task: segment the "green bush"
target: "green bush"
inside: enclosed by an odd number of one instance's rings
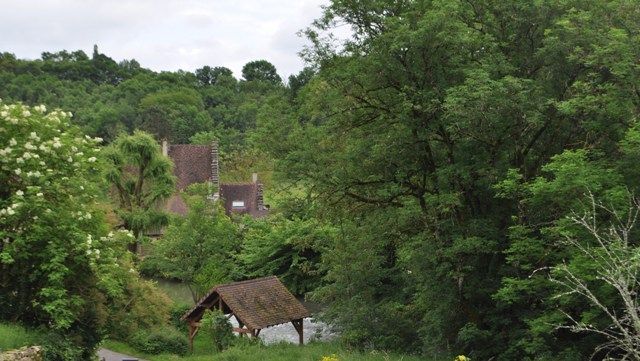
[[[78,361],[87,359],[88,353],[93,351],[93,349],[84,349],[78,345],[78,340],[56,332],[49,332],[39,340],[43,348],[44,361]]]
[[[186,336],[175,329],[171,327],[165,327],[154,330],[142,330],[135,333],[131,340],[131,345],[140,351],[149,354],[171,353],[179,355],[185,355],[188,350],[188,341]]]
[[[209,332],[212,337],[214,346],[218,351],[222,351],[227,348],[232,344],[234,339],[232,326],[226,316],[219,310],[207,310],[201,320],[201,327]]]
[[[138,265],[138,269],[141,275],[145,277],[152,278],[157,277],[164,274],[166,267],[161,257],[158,257],[153,251],[153,243],[144,246],[150,248],[150,254],[146,256],[142,259]]]
[[[181,304],[177,303],[172,306],[170,313],[170,321],[172,326],[179,330],[184,331],[188,330],[187,323],[180,318],[193,307],[187,304]]]
[[[125,293],[124,297],[114,300],[111,306],[110,314],[108,322],[108,329],[109,335],[115,339],[126,340],[139,330],[152,329],[157,329],[168,325],[171,306],[171,301],[167,295],[154,284],[154,282],[138,278],[133,278],[126,285]]]

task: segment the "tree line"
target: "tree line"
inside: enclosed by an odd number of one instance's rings
[[[624,287],[636,288],[638,232],[624,221],[637,211],[640,95],[640,5],[634,1],[617,0],[521,1],[411,1],[359,2],[334,0],[326,7],[323,16],[304,31],[311,44],[301,53],[310,66],[284,84],[272,68],[261,62],[238,81],[226,68],[205,67],[194,72],[150,72],[133,61],[117,64],[95,51],[92,59],[77,53],[48,54],[38,61],[19,60],[5,52],[0,58],[0,97],[27,103],[40,102],[68,108],[77,115],[74,121],[88,133],[113,140],[118,132],[142,129],[175,142],[205,142],[218,138],[226,152],[243,147],[247,164],[265,161],[271,172],[276,216],[250,228],[229,230],[227,223],[200,224],[197,217],[189,217],[170,231],[166,256],[179,251],[185,232],[244,232],[251,235],[243,245],[223,243],[228,258],[251,266],[242,277],[271,273],[289,276],[288,283],[328,304],[324,317],[339,328],[343,341],[356,347],[399,350],[436,357],[464,353],[478,360],[579,360],[608,357],[638,359],[638,332],[633,309],[638,296]],[[353,36],[340,44],[329,35],[334,27],[346,24],[351,27]],[[612,278],[611,264],[625,265],[624,282]],[[220,280],[220,273],[202,268],[202,277]],[[622,318],[614,328],[611,314]]]

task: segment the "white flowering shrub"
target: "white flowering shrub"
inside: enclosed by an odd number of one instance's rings
[[[131,264],[124,250],[133,236],[128,232],[108,233],[102,214],[95,207],[100,194],[101,182],[100,139],[85,136],[70,123],[71,114],[58,110],[49,111],[43,106],[30,107],[19,104],[3,104],[0,100],[0,318],[14,319],[63,331],[76,330],[85,338],[96,337],[83,343],[90,345],[99,341],[100,324],[104,322],[104,305],[110,297],[117,297],[123,290]]]

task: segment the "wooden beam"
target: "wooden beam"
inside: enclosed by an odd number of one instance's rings
[[[299,319],[291,321],[294,327],[298,333],[299,337],[299,344],[302,345],[304,344],[303,329],[303,319]]]
[[[240,335],[247,334],[252,334],[253,332],[253,330],[246,328],[235,327],[234,329],[233,327],[233,331],[239,333]]]
[[[234,315],[234,316],[236,319],[238,323],[240,329],[242,329],[244,327],[244,323],[241,321],[237,315]],[[244,333],[241,333],[239,334],[241,338],[244,337]]]
[[[193,351],[193,341],[195,337],[198,332],[200,324],[199,322],[189,321],[189,346],[192,353]]]
[[[207,303],[202,303],[202,307],[203,306],[207,309],[208,309],[212,308],[215,304],[219,302],[219,297],[214,298],[214,299]]]

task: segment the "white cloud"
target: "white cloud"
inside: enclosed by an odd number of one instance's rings
[[[245,0],[232,2],[217,0],[124,0],[110,1],[88,0],[43,0],[36,2],[21,0],[3,0],[0,16],[0,51],[12,52],[21,58],[38,58],[43,51],[73,50],[81,49],[90,54],[93,44],[97,44],[102,52],[118,61],[134,58],[144,66],[157,71],[182,69],[192,71],[205,65],[229,67],[238,78],[242,66],[252,60],[265,59],[273,63],[283,78],[302,69],[303,63],[297,54],[305,42],[295,34],[321,15],[320,5],[325,4],[330,0]]]

